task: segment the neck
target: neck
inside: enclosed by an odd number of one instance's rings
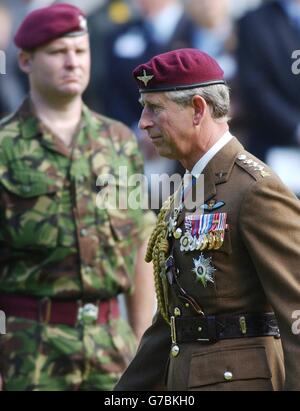
[[[65,100],[54,99],[53,101],[44,99],[41,95],[31,90],[30,96],[32,101],[35,108],[36,113],[39,118],[43,117],[47,117],[47,122],[56,121],[64,121],[72,118],[75,123],[75,118],[79,120],[81,116],[82,106],[82,100],[80,96],[76,96],[76,98]]]
[[[80,96],[75,97],[77,98],[61,101],[57,98],[55,102],[53,101],[46,100],[39,94],[32,91],[30,94],[31,100],[34,106],[35,112],[37,116],[47,128],[49,128],[53,133],[64,141],[68,145],[69,145],[81,119],[82,107],[82,100]]]
[[[186,158],[179,160],[184,168],[190,171],[192,170],[194,166],[216,143],[229,129],[228,123],[215,123],[204,133],[205,128],[199,130],[199,133],[196,138],[196,143],[193,147],[192,151]]]

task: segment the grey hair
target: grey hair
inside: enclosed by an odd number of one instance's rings
[[[229,88],[226,84],[218,84],[204,87],[200,87],[191,89],[174,91],[170,91],[165,93],[166,97],[172,101],[183,107],[189,105],[192,99],[196,94],[204,98],[210,108],[212,117],[219,122],[227,122],[229,118],[230,103]]]

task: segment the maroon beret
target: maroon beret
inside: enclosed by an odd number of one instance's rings
[[[78,8],[72,5],[60,3],[62,4],[57,4],[35,10],[26,17],[19,28],[14,39],[16,46],[22,49],[32,49],[47,43],[55,39],[73,32],[83,33],[87,32],[87,25],[84,13]]]
[[[207,86],[215,84],[225,84],[223,71],[217,62],[207,54],[197,49],[191,49],[187,48],[172,51],[161,54],[155,56],[147,62],[136,67],[133,73],[134,77],[138,84],[141,93],[146,92],[173,91]]]

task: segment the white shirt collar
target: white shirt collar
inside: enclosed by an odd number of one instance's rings
[[[197,178],[203,171],[206,166],[219,151],[233,138],[232,134],[228,131],[227,131],[199,160],[194,166],[191,172],[192,175]]]

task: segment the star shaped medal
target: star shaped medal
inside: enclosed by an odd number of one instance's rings
[[[204,287],[206,287],[208,282],[214,283],[213,273],[217,270],[211,265],[211,257],[207,258],[204,257],[202,253],[198,259],[193,258],[194,266],[195,267],[191,270],[196,274],[196,279],[199,283],[200,281]]]

